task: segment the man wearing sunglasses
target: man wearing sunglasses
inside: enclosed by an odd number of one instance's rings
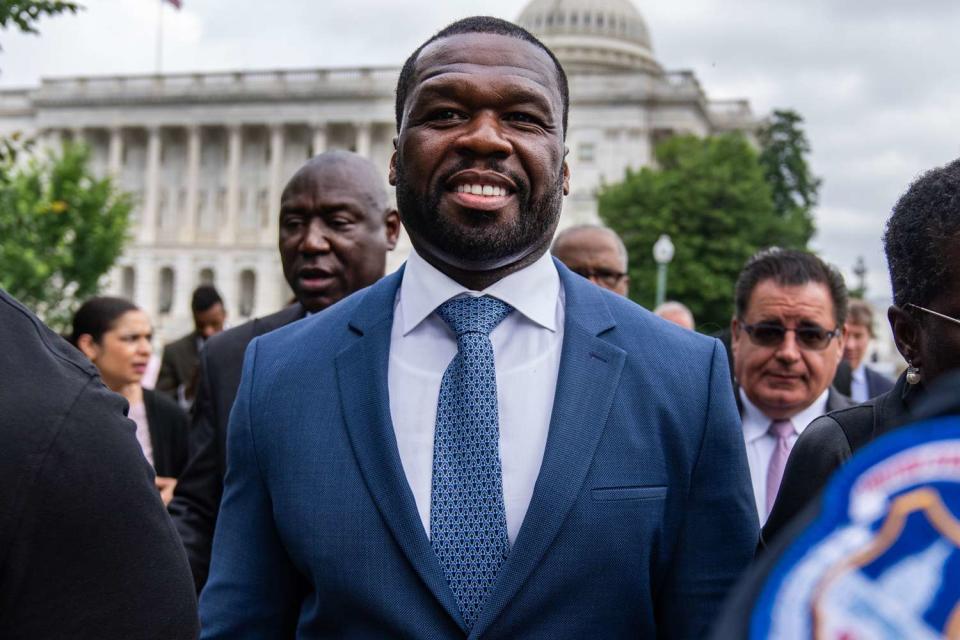
[[[829,411],[849,406],[849,399],[830,387],[843,353],[847,293],[841,274],[810,253],[773,248],[762,251],[749,260],[739,276],[735,289],[736,314],[731,324],[734,368],[748,460],[759,519],[765,523],[775,499],[789,452],[800,434],[811,421]]]
[[[552,254],[573,272],[590,280],[599,286],[623,296],[628,296],[629,278],[627,273],[628,261],[626,248],[620,237],[611,229],[597,225],[578,225],[564,230],[557,234],[551,249]]]

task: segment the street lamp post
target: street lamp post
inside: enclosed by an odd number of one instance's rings
[[[666,296],[667,272],[668,265],[671,261],[674,255],[675,248],[668,234],[661,234],[653,247],[653,254],[657,267],[656,301],[655,306],[659,306],[664,303]]]

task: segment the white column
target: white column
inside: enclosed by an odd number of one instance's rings
[[[279,205],[283,183],[284,136],[285,130],[283,124],[275,124],[270,126],[270,166],[268,200],[268,219],[267,232],[262,237],[265,244],[276,244],[279,230],[278,223]],[[258,273],[258,299],[263,288],[263,279]]]
[[[154,256],[147,254],[141,249],[135,259],[136,269],[135,294],[133,302],[147,313],[151,319],[156,318],[157,302],[156,280],[157,282],[156,263]]]
[[[239,317],[238,305],[239,301],[239,283],[232,253],[224,251],[218,257],[216,269],[216,286],[224,300],[224,306],[228,315],[228,321],[235,322]]]
[[[313,129],[312,144],[312,154],[315,156],[327,151],[327,123],[319,123],[314,125]]]
[[[183,221],[180,231],[180,242],[189,244],[195,241],[197,228],[197,209],[200,157],[201,134],[199,125],[188,125],[187,130],[187,163],[185,208],[183,212]]]
[[[76,127],[71,129],[72,139],[73,143],[78,143],[85,142],[85,138],[84,129],[80,127]]]
[[[108,165],[108,173],[115,178],[119,178],[122,168],[123,146],[123,130],[119,127],[112,127],[109,132]]]
[[[356,136],[355,142],[356,146],[356,153],[365,158],[369,158],[371,150],[372,130],[372,126],[370,122],[361,122],[354,125]]]
[[[156,212],[158,202],[161,152],[161,140],[159,127],[150,127],[148,133],[146,168],[146,189],[139,233],[139,241],[143,244],[151,244],[155,240],[157,223]]]
[[[221,226],[221,230],[219,238],[221,245],[233,245],[236,239],[236,229],[238,216],[240,168],[242,149],[242,128],[238,123],[228,126],[227,190],[226,199],[226,218]]]
[[[182,251],[177,257],[176,263],[175,282],[172,313],[175,321],[191,318],[190,300],[195,284],[194,280],[196,276],[191,254]]]

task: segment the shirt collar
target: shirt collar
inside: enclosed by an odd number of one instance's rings
[[[532,264],[503,278],[481,292],[469,290],[435,268],[411,249],[404,271],[399,303],[402,307],[404,336],[414,329],[443,303],[453,298],[464,294],[474,296],[489,295],[507,303],[531,321],[553,332],[557,331],[556,320],[556,306],[560,291],[559,273],[548,251]]]
[[[857,381],[862,383],[866,381],[865,363],[861,362],[859,366],[851,372],[851,376],[853,380]]]
[[[742,419],[745,439],[748,444],[766,435],[773,419],[767,416],[751,402],[741,386],[738,390],[744,411]],[[829,392],[829,387],[812,403],[806,408],[790,417],[797,434],[801,434],[810,422],[826,413],[827,403]]]

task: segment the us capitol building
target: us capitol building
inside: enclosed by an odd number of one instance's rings
[[[0,91],[0,134],[19,130],[36,135],[47,145],[56,146],[63,140],[84,140],[91,148],[95,171],[116,176],[121,187],[137,195],[131,241],[110,275],[106,292],[130,298],[150,314],[162,339],[174,337],[190,328],[189,292],[199,283],[213,283],[222,291],[231,324],[278,310],[292,298],[278,259],[278,202],[285,182],[306,159],[327,149],[349,149],[372,159],[385,176],[395,133],[394,96],[399,65],[377,68],[330,68],[43,79],[37,88]],[[692,71],[666,71],[655,57],[647,25],[631,0],[532,0],[516,19],[554,51],[569,76],[571,101],[567,139],[572,180],[570,197],[566,198],[560,226],[597,221],[596,189],[623,179],[625,170],[650,164],[655,143],[678,132],[704,136],[734,130],[753,133],[759,123],[746,100],[710,100]],[[405,237],[389,259],[388,269],[398,267],[410,249]]]

